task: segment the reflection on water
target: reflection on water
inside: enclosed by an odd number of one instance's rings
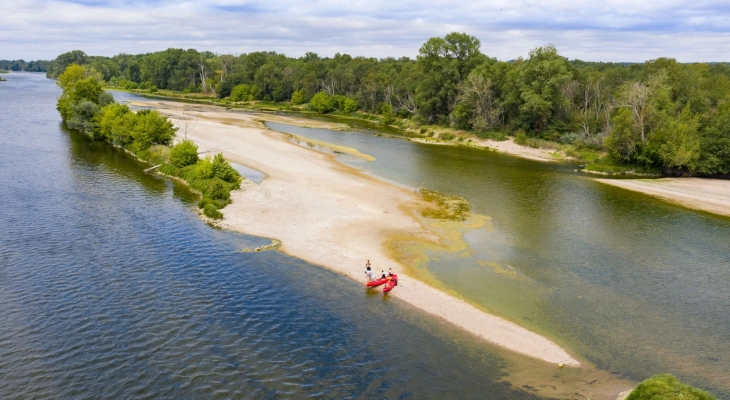
[[[438,279],[443,287],[453,290],[482,307],[549,336],[608,371],[618,371],[640,380],[657,373],[670,372],[693,384],[712,390],[721,397],[730,397],[730,254],[730,219],[688,210],[636,193],[602,185],[576,172],[571,164],[541,163],[467,147],[433,146],[359,132],[345,132],[302,128],[276,123],[266,123],[272,129],[356,149],[377,159],[370,163],[340,160],[402,185],[432,189],[466,198],[473,205],[472,212],[491,217],[491,223],[481,229],[465,229],[462,234],[472,248],[467,252],[426,251],[428,273]]]
[[[54,104],[59,91],[52,81],[39,74],[13,74],[0,93],[2,141],[0,148],[0,227],[0,385],[0,398],[292,398],[309,397],[332,398],[473,398],[536,399],[531,389],[513,386],[502,380],[506,376],[505,359],[499,352],[452,329],[432,324],[434,320],[396,301],[384,301],[382,296],[367,296],[359,285],[325,270],[275,252],[243,253],[239,249],[269,244],[269,240],[212,229],[200,221],[191,208],[196,199],[188,190],[170,181],[140,172],[143,167],[113,147],[62,129]]]

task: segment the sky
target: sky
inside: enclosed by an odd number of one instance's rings
[[[552,43],[564,57],[593,61],[640,62],[661,57],[672,57],[681,62],[730,61],[730,1],[678,0],[500,0],[496,1],[384,0],[349,1],[317,0],[244,0],[159,1],[79,0],[58,1],[8,0],[0,8],[0,59],[53,59],[61,53],[79,49],[90,55],[112,56],[121,53],[137,54],[164,50],[171,47],[196,49],[235,55],[257,51],[276,51],[296,58],[311,50],[324,57],[338,53],[371,57],[415,57],[421,45],[430,37],[443,36],[450,32],[464,32],[481,39],[481,52],[504,61],[526,56],[532,48]]]

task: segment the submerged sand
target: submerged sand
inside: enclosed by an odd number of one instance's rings
[[[437,242],[441,240],[436,233],[420,222],[416,213],[427,205],[416,192],[377,179],[356,168],[338,163],[333,156],[293,144],[288,135],[269,130],[257,121],[257,115],[227,112],[210,108],[191,113],[196,119],[193,129],[188,129],[187,136],[195,141],[202,151],[221,151],[227,159],[265,173],[267,177],[259,184],[248,183],[232,194],[233,203],[223,210],[225,217],[222,223],[227,228],[248,234],[281,240],[281,250],[291,255],[340,273],[360,282],[365,282],[364,265],[368,258],[376,271],[392,269],[399,274],[399,286],[389,294],[503,348],[554,364],[580,366],[579,362],[554,342],[504,319],[489,314],[464,301],[408,276],[399,263],[389,257],[385,244],[388,238],[405,237]],[[179,124],[184,105],[173,102],[154,101],[143,104],[155,107]]]
[[[726,216],[730,216],[730,180],[699,178],[662,178],[660,179],[596,179],[602,183],[643,193],[689,208]]]

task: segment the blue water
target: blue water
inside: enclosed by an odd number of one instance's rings
[[[13,73],[0,86],[0,272],[0,398],[483,398],[528,399],[535,396],[505,381],[505,361],[493,349],[434,321],[429,317],[397,301],[366,293],[360,285],[320,268],[276,252],[244,253],[239,249],[266,244],[267,240],[214,229],[201,222],[193,210],[196,198],[182,186],[142,172],[143,166],[115,148],[63,128],[54,104],[60,89],[42,75]]]

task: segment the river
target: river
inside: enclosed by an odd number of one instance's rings
[[[144,166],[115,148],[64,128],[54,104],[61,91],[42,74],[12,73],[0,87],[0,221],[0,385],[1,398],[419,398],[483,398],[485,393],[505,399],[531,399],[537,397],[504,381],[504,361],[498,352],[449,327],[430,324],[427,316],[398,301],[384,301],[382,296],[369,296],[353,281],[277,252],[243,253],[240,249],[267,244],[268,240],[215,229],[200,221],[193,209],[196,199],[187,189],[166,179],[141,172]]]
[[[304,128],[276,123],[266,123],[272,129],[359,150],[376,158],[370,163],[349,155],[337,155],[341,162],[362,168],[377,176],[406,187],[434,189],[449,195],[463,196],[472,204],[472,212],[489,217],[487,226],[477,229],[464,229],[463,235],[472,248],[456,253],[415,247],[414,252],[428,252],[428,262],[418,266],[434,276],[445,289],[453,291],[475,304],[547,336],[605,370],[619,372],[638,381],[659,373],[671,373],[690,383],[713,391],[722,398],[730,397],[730,218],[690,210],[641,194],[604,185],[579,172],[574,164],[537,162],[470,147],[429,145],[367,132],[345,132]]]
[[[214,229],[201,222],[192,209],[197,198],[179,184],[141,171],[145,167],[117,149],[63,128],[54,103],[61,90],[41,74],[13,73],[0,86],[0,227],[0,360],[0,395],[5,398],[192,397],[253,398],[296,397],[478,398],[535,399],[532,389],[509,384],[512,358],[397,301],[366,295],[359,284],[278,252],[244,253],[239,250],[267,244],[268,240]],[[473,212],[488,217],[486,227],[462,230],[471,249],[455,254],[426,248],[428,262],[421,266],[444,286],[477,305],[545,335],[604,370],[638,380],[666,371],[724,398],[730,397],[730,255],[730,219],[684,209],[649,197],[600,184],[574,171],[571,164],[535,162],[472,148],[423,145],[367,132],[338,132],[269,124],[274,129],[354,148],[377,158],[373,163],[340,154],[340,160],[404,187],[433,189],[469,199]]]

